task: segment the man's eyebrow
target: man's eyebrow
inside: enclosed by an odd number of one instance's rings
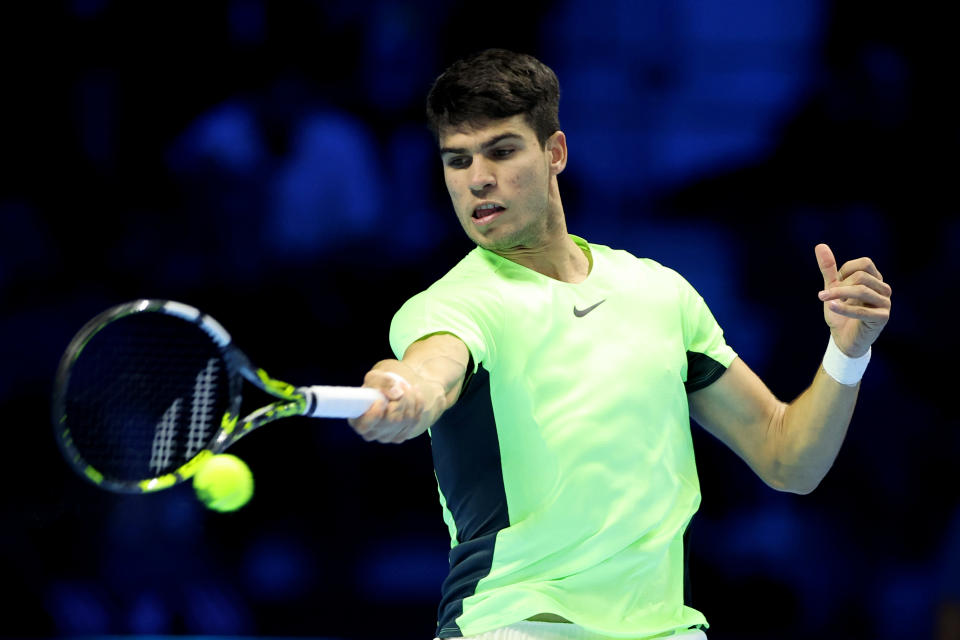
[[[506,132],[490,139],[481,144],[481,150],[487,149],[508,138],[523,138],[519,133],[510,132]],[[440,147],[440,155],[450,154],[457,155],[466,154],[468,149],[460,147],[456,148],[446,147]]]

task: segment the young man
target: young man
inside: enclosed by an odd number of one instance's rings
[[[868,257],[850,261],[839,268],[826,244],[814,248],[825,285],[820,297],[831,336],[827,354],[810,387],[790,404],[780,402],[730,348],[700,295],[677,273],[650,260],[589,243],[567,232],[557,179],[567,163],[567,144],[558,122],[559,87],[553,71],[532,57],[491,49],[456,63],[437,79],[428,97],[428,116],[439,142],[445,180],[458,220],[477,247],[429,289],[411,298],[394,317],[389,337],[398,359],[378,362],[363,382],[389,398],[350,423],[367,441],[400,442],[430,431],[444,518],[451,532],[450,573],[443,586],[437,634],[441,638],[703,638],[704,615],[684,604],[683,532],[701,501],[688,420],[692,417],[739,455],[769,486],[804,494],[815,488],[832,464],[845,435],[870,347],[889,318],[891,289]]]

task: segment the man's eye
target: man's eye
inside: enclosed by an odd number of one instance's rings
[[[504,158],[510,156],[515,150],[512,148],[498,148],[493,151],[494,157],[499,158]]]
[[[452,168],[466,168],[470,163],[470,159],[466,157],[461,156],[452,158],[447,162],[448,166]]]

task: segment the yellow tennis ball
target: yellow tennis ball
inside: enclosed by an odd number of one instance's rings
[[[254,487],[253,476],[245,462],[236,456],[228,454],[213,455],[203,464],[193,478],[193,487],[199,499],[210,509],[221,512],[233,511],[245,505],[252,496]]]

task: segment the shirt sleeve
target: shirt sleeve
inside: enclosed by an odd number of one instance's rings
[[[686,389],[688,393],[710,385],[723,374],[737,356],[735,352],[725,341],[723,332],[703,298],[686,280],[677,274],[683,327],[684,344],[687,351],[687,365],[684,378]]]
[[[467,287],[435,285],[408,300],[394,315],[390,330],[390,344],[395,355],[399,360],[413,342],[435,333],[451,333],[464,342],[471,354],[474,373],[481,362],[489,364],[496,356],[494,336],[503,309],[488,292]]]

